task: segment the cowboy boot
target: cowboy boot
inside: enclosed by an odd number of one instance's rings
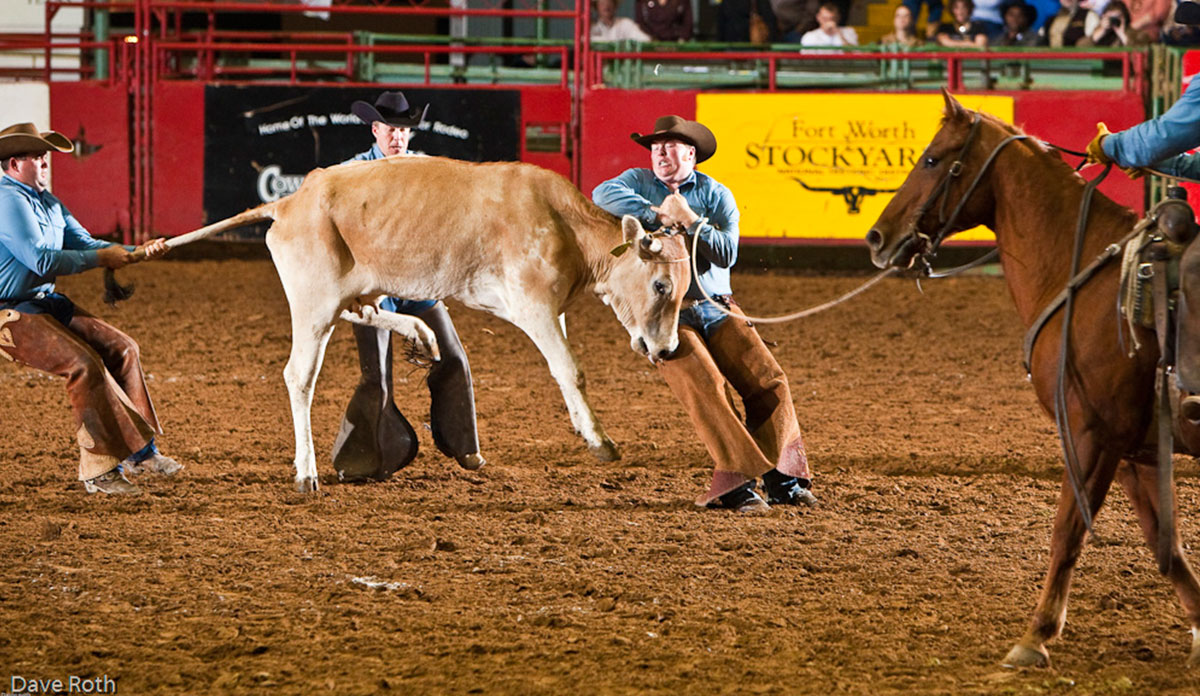
[[[391,334],[387,331],[354,324],[353,328],[359,356],[361,378],[344,415],[333,449],[333,464],[341,481],[384,480],[410,463],[417,455],[418,443],[415,431],[394,404],[393,395]]]

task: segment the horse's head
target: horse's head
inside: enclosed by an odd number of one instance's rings
[[[923,267],[944,239],[953,234],[989,222],[994,202],[990,188],[977,179],[991,162],[988,152],[998,152],[996,129],[987,127],[994,122],[979,112],[967,110],[943,88],[945,104],[942,126],[921,155],[919,160],[866,237],[873,263],[880,268],[909,268],[919,263]]]

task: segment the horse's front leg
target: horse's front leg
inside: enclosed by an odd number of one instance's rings
[[[1072,576],[1086,537],[1086,529],[1067,475],[1065,471],[1051,537],[1050,561],[1042,593],[1033,614],[1029,630],[1005,657],[1003,665],[1013,667],[1044,667],[1049,665],[1049,656],[1044,644],[1060,634],[1065,621],[1068,597]],[[1089,503],[1093,521],[1102,506],[1120,457],[1100,448],[1095,432],[1076,433],[1075,440],[1085,496]]]
[[[1158,520],[1157,466],[1128,462],[1117,469],[1117,477],[1132,503],[1146,542],[1153,549],[1157,548]],[[1177,528],[1172,550],[1171,569],[1168,575],[1190,623],[1193,640],[1188,663],[1190,667],[1200,665],[1200,583],[1184,555]]]

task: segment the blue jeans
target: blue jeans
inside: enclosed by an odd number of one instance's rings
[[[715,303],[707,300],[703,300],[690,307],[682,309],[679,316],[679,323],[696,329],[707,342],[720,326],[729,317]]]
[[[386,311],[415,316],[420,314],[428,310],[437,304],[438,300],[409,300],[391,297],[385,297],[380,303],[380,308]]]

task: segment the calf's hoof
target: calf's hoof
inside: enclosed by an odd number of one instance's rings
[[[615,444],[610,440],[606,438],[599,445],[593,446],[589,445],[589,450],[598,461],[607,462],[617,461],[621,458],[618,450]]]
[[[1044,668],[1049,666],[1049,654],[1042,645],[1031,646],[1024,643],[1017,643],[1010,651],[1002,663],[1004,667],[1016,668],[1021,667],[1029,667]]]
[[[295,479],[295,487],[298,492],[307,494],[308,493],[316,493],[319,489],[319,483],[316,477],[304,477]]]

